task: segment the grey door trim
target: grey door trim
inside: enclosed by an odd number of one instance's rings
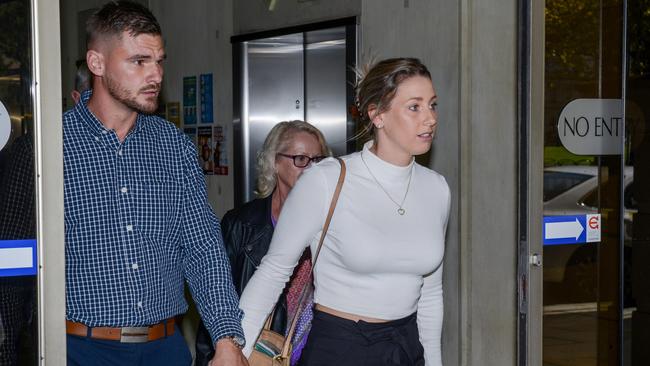
[[[518,83],[517,108],[519,122],[518,143],[518,220],[517,229],[518,233],[517,296],[518,301],[517,336],[517,366],[526,366],[528,359],[528,295],[529,272],[528,203],[528,193],[529,181],[528,166],[529,160],[530,98],[530,82],[531,46],[530,27],[531,23],[530,0],[519,0],[518,5],[518,31],[517,48],[518,56],[517,63]]]
[[[543,252],[541,223],[543,219],[543,187],[544,89],[544,19],[545,1],[519,0],[519,34],[518,55],[519,61],[518,74],[519,78],[518,117],[520,121],[518,156],[519,191],[518,200],[518,327],[517,365],[541,366],[543,361],[542,342],[543,312],[543,260],[541,256]],[[531,263],[531,259],[534,254],[540,254],[540,265]]]
[[[36,174],[37,234],[39,255],[38,292],[39,347],[40,365],[66,365],[65,310],[65,259],[63,209],[63,176],[61,86],[60,21],[59,12],[59,0],[32,0],[32,34],[34,82],[33,87],[36,162]]]

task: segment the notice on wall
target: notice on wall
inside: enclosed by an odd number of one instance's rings
[[[558,133],[563,146],[572,153],[578,155],[620,155],[623,151],[623,142],[625,133],[623,119],[623,104],[621,99],[576,99],[566,105],[560,115],[557,126]]]
[[[3,103],[0,100],[0,151],[6,145],[10,136],[11,132],[11,123],[9,114]]]
[[[183,77],[183,120],[184,124],[197,124],[197,96],[196,94],[197,80],[196,76],[192,76],[188,77]]]
[[[219,175],[228,175],[227,143],[226,132],[225,126],[217,125],[213,127],[213,141],[214,145],[213,150],[214,174]]]
[[[200,103],[201,123],[210,124],[214,122],[213,113],[213,74],[201,74],[199,83],[200,89]]]
[[[168,102],[166,105],[166,116],[167,120],[173,123],[177,128],[181,128],[180,106],[180,102]]]
[[[214,161],[213,150],[212,133],[212,129],[211,125],[206,127],[199,127],[197,130],[197,139],[199,155],[199,162],[201,166],[203,171],[205,175],[210,175],[214,174]]]

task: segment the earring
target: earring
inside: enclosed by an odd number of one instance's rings
[[[375,125],[376,128],[379,129],[383,128],[383,124],[382,124]]]

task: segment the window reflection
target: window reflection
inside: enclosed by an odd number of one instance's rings
[[[625,206],[625,250],[630,252],[632,258],[625,263],[624,295],[631,299],[625,310],[623,327],[625,349],[624,366],[646,365],[650,356],[650,331],[650,274],[648,263],[650,256],[650,195],[647,188],[650,183],[650,133],[647,118],[650,114],[650,26],[650,0],[629,0],[628,5],[627,54],[629,67],[626,78],[626,145],[625,164],[634,168],[634,181],[625,187],[623,199]]]
[[[0,249],[10,248],[17,240],[26,239],[34,240],[36,236],[35,208],[34,145],[32,114],[31,79],[30,2],[26,0],[0,1],[0,100],[9,114],[10,133],[6,144],[0,147]],[[0,366],[11,365],[36,365],[38,361],[36,306],[36,276],[16,275],[3,267],[0,271]]]

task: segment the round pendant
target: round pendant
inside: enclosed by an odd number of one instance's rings
[[[405,214],[405,210],[404,209],[400,207],[397,211],[400,215],[404,215]]]

